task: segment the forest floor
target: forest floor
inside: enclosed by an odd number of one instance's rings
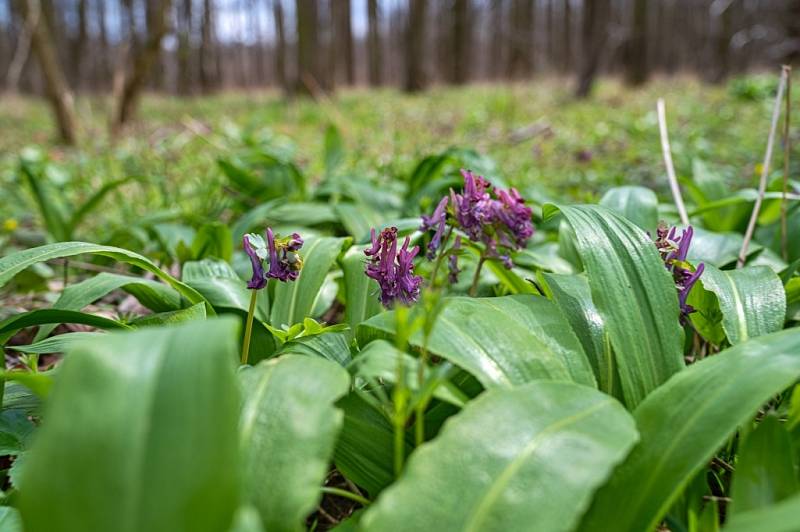
[[[237,131],[270,131],[274,142],[289,149],[302,170],[314,179],[324,172],[324,130],[331,122],[339,128],[345,145],[345,166],[350,172],[372,174],[386,178],[407,174],[421,157],[454,146],[472,148],[494,160],[499,176],[541,198],[567,197],[580,201],[594,201],[607,187],[625,184],[642,184],[663,193],[668,191],[662,163],[655,106],[657,98],[665,97],[674,158],[679,175],[689,175],[695,160],[703,160],[738,186],[755,182],[754,168],[763,155],[770,117],[772,78],[753,77],[714,87],[686,78],[659,79],[638,90],[627,89],[612,79],[601,82],[590,99],[575,102],[565,79],[510,85],[476,85],[460,88],[440,87],[418,95],[406,95],[393,90],[343,89],[332,100],[286,102],[277,92],[239,92],[192,98],[146,95],[141,104],[137,122],[112,144],[106,130],[110,99],[98,97],[78,99],[82,143],[78,149],[63,149],[52,143],[54,129],[44,101],[9,97],[0,108],[0,186],[14,185],[18,158],[24,149],[36,146],[64,167],[74,179],[89,180],[93,187],[124,174],[158,175],[160,186],[172,192],[164,197],[209,197],[224,184],[215,161],[236,146],[230,139],[239,137]],[[800,91],[794,91],[795,107],[800,101]]]

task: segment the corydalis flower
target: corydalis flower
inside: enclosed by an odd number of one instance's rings
[[[682,320],[696,309],[686,303],[689,293],[704,271],[704,264],[700,263],[692,272],[691,265],[686,261],[693,234],[693,228],[689,226],[681,231],[681,235],[677,237],[677,227],[668,228],[662,222],[657,229],[656,246],[667,269],[673,276],[678,292]]]
[[[419,247],[415,246],[409,250],[410,238],[406,237],[401,249],[397,250],[397,227],[391,227],[381,231],[379,236],[373,228],[371,234],[372,246],[364,251],[365,255],[369,258],[365,271],[366,275],[378,282],[380,289],[380,300],[386,308],[391,308],[396,300],[407,305],[416,301],[419,296],[419,288],[423,277],[413,275],[413,259],[419,251]]]
[[[427,247],[426,257],[430,260],[434,259],[441,244],[441,239],[445,230],[446,220],[446,208],[448,203],[448,199],[445,195],[439,203],[431,216],[423,215],[420,231],[426,231],[434,229],[435,233]]]
[[[458,281],[458,275],[461,271],[458,266],[458,252],[461,248],[461,235],[457,236],[451,249],[451,253],[448,258],[448,280],[450,284],[456,284]]]
[[[251,280],[247,284],[247,288],[257,290],[262,289],[266,286],[268,278],[274,278],[283,281],[291,281],[296,280],[302,267],[302,259],[297,252],[302,248],[303,241],[299,234],[295,233],[285,238],[277,238],[269,227],[266,232],[267,240],[257,234],[246,234],[243,238],[243,246],[250,259],[253,273]],[[268,261],[268,271],[264,271],[264,261]]]

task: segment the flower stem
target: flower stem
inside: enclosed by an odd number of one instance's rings
[[[436,280],[439,269],[445,255],[445,252],[450,239],[450,237],[453,231],[453,226],[450,226],[442,244],[440,248],[440,251],[431,274],[430,282],[431,286],[436,286]]]
[[[360,495],[347,490],[331,487],[323,486],[321,488],[321,492],[324,493],[349,499],[353,501],[357,502],[363,506],[368,506],[371,502],[371,501]]]
[[[482,254],[479,259],[479,261],[474,274],[471,287],[470,286],[469,295],[474,298],[477,293],[478,284],[480,277],[480,273],[483,265],[486,259],[484,255]]]
[[[242,348],[241,363],[243,365],[247,364],[251,339],[253,322],[258,290],[254,289],[253,288],[251,296],[246,325],[244,340]]]

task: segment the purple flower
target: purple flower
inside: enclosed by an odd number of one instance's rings
[[[507,191],[500,189],[494,189],[500,201],[494,204],[496,219],[504,225],[504,231],[513,241],[513,245],[507,246],[516,249],[524,247],[528,239],[533,235],[534,229],[531,220],[532,210],[525,205],[525,201],[520,195],[516,189],[512,188]]]
[[[302,267],[302,259],[298,253],[303,244],[303,240],[297,232],[286,238],[276,238],[269,227],[266,232],[267,238],[266,243],[263,237],[257,234],[246,234],[243,238],[243,246],[251,261],[253,276],[246,286],[250,289],[263,289],[267,284],[268,278],[274,278],[283,281],[296,280]],[[264,271],[264,260],[269,262],[269,268],[267,272]]]
[[[369,260],[366,266],[365,272],[367,276],[377,281],[381,290],[380,299],[385,308],[391,308],[396,300],[407,305],[418,300],[422,277],[413,275],[413,258],[419,253],[419,247],[415,246],[409,251],[410,238],[406,237],[402,247],[398,253],[397,246],[397,227],[383,229],[378,237],[374,228],[371,232],[372,246],[364,251]]]
[[[302,259],[297,252],[302,248],[303,240],[298,233],[294,233],[289,237],[276,239],[270,227],[266,230],[269,256],[269,269],[265,277],[277,279],[281,281],[293,281],[297,279],[303,264]]]
[[[678,291],[681,314],[681,320],[684,321],[689,314],[696,310],[686,303],[689,293],[704,271],[704,264],[700,263],[692,272],[691,265],[686,261],[693,234],[693,228],[689,226],[683,230],[678,238],[676,226],[668,229],[662,222],[657,229],[657,237],[655,241],[656,246],[667,269],[672,275]]]
[[[441,243],[441,239],[445,230],[446,220],[446,208],[448,204],[448,198],[446,195],[439,203],[431,216],[422,215],[422,223],[419,230],[424,232],[432,229],[436,229],[434,235],[427,247],[426,257],[430,260],[434,259]]]
[[[253,273],[251,280],[247,284],[247,288],[259,290],[265,288],[267,281],[264,274],[263,261],[267,255],[264,240],[260,235],[254,234],[247,234],[243,236],[243,247],[250,259]]]

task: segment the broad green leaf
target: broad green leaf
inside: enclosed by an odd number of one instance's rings
[[[277,354],[281,355],[288,354],[292,354],[314,356],[326,359],[336,363],[342,366],[347,366],[351,360],[351,356],[346,333],[334,332],[333,332],[297,338],[283,345]]]
[[[325,128],[324,141],[324,152],[325,172],[326,176],[331,176],[341,165],[344,161],[345,157],[345,153],[344,142],[338,128],[334,124],[330,124]]]
[[[723,532],[797,532],[798,515],[800,515],[800,495],[796,495],[771,506],[739,514],[733,515],[723,529]]]
[[[658,201],[654,192],[650,189],[638,186],[622,186],[609,189],[600,200],[599,204],[608,208],[629,220],[644,230],[654,232],[658,224]]]
[[[136,297],[142,305],[156,312],[162,312],[180,309],[180,294],[168,285],[159,282],[138,277],[102,272],[95,276],[75,284],[67,286],[53,305],[52,309],[61,309],[78,311],[116,289],[122,288]],[[56,325],[49,325],[40,328],[35,338],[35,342],[45,338],[51,333]]]
[[[49,394],[52,388],[54,371],[41,371],[35,372],[29,371],[5,370],[0,372],[0,378],[12,382],[17,382],[39,398],[46,398]],[[27,407],[34,405],[24,403],[17,408],[14,406],[18,410],[30,411]],[[12,406],[5,396],[3,405],[5,409],[10,409]],[[24,401],[20,394],[16,394],[15,402]]]
[[[610,522],[619,532],[653,530],[686,485],[706,464],[736,428],[747,421],[765,401],[791,384],[800,376],[800,330],[792,329],[753,339],[695,363],[679,373],[648,396],[633,413],[641,439],[628,458],[614,473],[608,483],[599,490],[580,530],[585,531],[606,531]],[[620,511],[620,501],[624,501],[625,512]]]
[[[653,390],[684,367],[682,352],[683,333],[678,320],[679,312],[678,299],[673,280],[665,268],[654,244],[643,231],[627,220],[603,207],[590,205],[557,207],[547,204],[544,209],[546,218],[552,217],[559,209],[574,230],[574,239],[587,274],[593,301],[605,325],[613,350],[623,395],[628,408],[634,408]]]
[[[197,291],[176,279],[156,266],[153,262],[141,255],[125,249],[82,242],[61,242],[28,249],[0,258],[0,287],[2,287],[18,273],[34,264],[57,258],[61,258],[84,254],[91,254],[105,256],[121,262],[125,262],[150,272],[171,286],[190,302],[194,304],[206,301]],[[207,311],[213,316],[214,310],[208,305]]]
[[[789,433],[775,415],[767,415],[753,432],[749,434],[740,448],[732,484],[731,496],[733,500],[729,508],[729,515],[734,516],[772,505],[790,497],[800,491],[800,485],[796,476],[794,453]]]
[[[4,410],[0,415],[0,455],[4,456],[9,455],[18,455],[27,447],[30,437],[34,431],[35,426],[26,414],[17,410]]]
[[[344,423],[336,445],[334,460],[337,469],[347,478],[368,492],[371,497],[377,496],[379,492],[395,480],[393,469],[393,427],[386,418],[356,393],[352,392],[336,404],[344,413]],[[406,440],[405,447],[405,455],[411,452],[412,447]]]
[[[613,356],[609,348],[603,320],[592,301],[590,287],[584,275],[563,275],[542,273],[539,279],[543,281],[542,287],[553,302],[558,306],[581,343],[591,365],[600,389],[612,395],[619,384],[615,375]]]
[[[86,216],[87,216],[99,206],[106,195],[123,185],[138,178],[134,175],[130,175],[116,180],[110,181],[105,184],[93,194],[73,212],[70,218],[67,230],[71,235]]]
[[[236,221],[232,228],[233,240],[240,243],[244,234],[253,231],[263,234],[266,227],[279,225],[297,227],[311,227],[334,223],[338,220],[332,207],[326,203],[318,202],[295,202],[289,203],[282,199],[265,203],[253,208]]]
[[[131,323],[137,327],[155,326],[166,325],[172,325],[187,321],[202,320],[206,318],[206,306],[202,303],[198,303],[187,308],[173,311],[146,315],[139,318]]]
[[[292,282],[281,282],[273,281],[275,285],[274,296],[270,316],[270,322],[274,327],[289,326],[302,322],[304,318],[310,315],[328,273],[334,264],[341,251],[349,245],[349,239],[345,238],[321,237],[314,237],[307,240],[300,252],[303,259],[303,267],[297,280]]]
[[[229,262],[232,257],[233,247],[232,234],[228,226],[220,222],[211,222],[203,225],[198,231],[191,244],[191,252],[193,260],[199,260],[207,258],[214,258]]]
[[[266,361],[242,372],[244,403],[239,431],[243,460],[244,495],[248,501],[258,509],[265,529],[271,531],[302,530],[305,517],[315,508],[321,496],[319,489],[323,482],[343,418],[342,412],[332,404],[348,391],[350,379],[346,371],[337,364],[319,358],[289,355]]]
[[[360,323],[380,312],[382,308],[379,298],[379,287],[376,281],[366,276],[364,272],[366,258],[363,253],[364,246],[352,246],[343,256],[340,260],[340,266],[344,274],[345,302],[345,322],[351,327],[347,337],[352,337]]]
[[[711,264],[720,268],[736,262],[743,242],[743,236],[738,233],[716,233],[698,228],[694,228],[694,232],[687,258],[693,264],[703,262],[707,265]],[[748,251],[748,257],[764,248],[756,242],[751,242]]]
[[[431,353],[446,359],[472,374],[486,387],[519,385],[535,379],[564,380],[595,386],[595,382],[589,362],[569,324],[553,303],[542,297],[520,295],[494,298],[479,298],[457,297],[447,300],[433,327],[427,347]],[[371,339],[391,337],[394,333],[395,319],[393,311],[376,315],[359,326],[357,331],[359,345],[366,345]],[[420,347],[424,341],[419,330],[410,340],[412,345]]]
[[[348,203],[342,202],[334,205],[334,211],[349,235],[356,239],[362,239],[365,235],[369,235],[371,228],[379,226],[382,222],[384,218],[370,207],[359,203]]]
[[[34,354],[64,353],[78,343],[84,342],[88,339],[102,336],[102,333],[96,332],[73,332],[56,335],[28,345],[22,345],[6,346],[6,349],[12,349],[23,353]]]
[[[233,524],[228,532],[264,532],[264,530],[258,510],[251,505],[247,504],[240,507],[235,514]]]
[[[4,506],[0,508],[0,532],[23,532],[22,520],[21,519],[18,510],[12,507]]]
[[[35,200],[46,229],[52,239],[59,240],[67,240],[71,238],[66,210],[62,200],[62,195],[53,187],[44,171],[45,167],[41,164],[32,163],[23,158],[20,165],[23,176],[28,185]]]
[[[53,309],[39,309],[16,315],[0,322],[0,345],[2,345],[18,331],[25,328],[36,325],[67,323],[82,324],[105,329],[129,329],[128,325],[115,320],[96,315],[76,311]]]
[[[222,318],[179,326],[108,335],[76,347],[65,359],[43,417],[44,421],[26,461],[21,481],[19,504],[26,532],[47,532],[99,530],[169,532],[184,530],[217,532],[228,528],[238,503],[237,425],[239,406],[239,393],[234,372],[237,324],[232,318]],[[41,502],[47,500],[47,511],[42,511]]]
[[[216,310],[237,310],[247,314],[252,293],[246,286],[246,281],[242,280],[228,263],[220,260],[205,259],[200,261],[191,261],[184,264],[182,272],[182,281],[203,295]],[[269,298],[267,290],[261,290],[258,295],[255,317],[262,321],[267,321],[269,314]]]
[[[399,480],[389,488],[367,509],[361,522],[363,530],[418,531],[432,529],[447,531],[572,530],[590,501],[592,494],[638,439],[632,418],[616,400],[593,389],[569,383],[536,382],[510,389],[487,391],[448,421],[437,438],[415,451]]]
[[[501,263],[497,261],[492,260],[485,263],[489,270],[498,280],[503,287],[511,294],[536,294],[537,292],[531,283],[524,279],[520,274],[524,274],[524,271],[508,269]]]
[[[720,309],[723,315],[722,326],[731,344],[741,343],[755,337],[780,330],[783,326],[786,310],[786,299],[784,289],[779,277],[767,266],[753,266],[732,270],[720,270],[708,264],[700,279],[704,289],[713,292],[717,297]]]

